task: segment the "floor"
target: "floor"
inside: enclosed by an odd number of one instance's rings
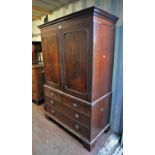
[[[96,146],[93,151],[89,152],[88,152],[78,140],[62,128],[53,122],[46,119],[44,115],[43,105],[36,105],[34,102],[32,105],[32,130],[32,151],[33,155],[97,155],[100,149],[103,148],[105,141],[108,135],[109,134],[104,134],[101,136],[96,144]]]

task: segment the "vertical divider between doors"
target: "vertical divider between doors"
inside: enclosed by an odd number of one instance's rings
[[[63,65],[63,61],[62,54],[63,56],[62,47],[62,33],[61,29],[57,29],[58,44],[59,54],[59,61],[60,67],[59,65],[60,71],[60,89],[63,90],[63,83],[64,85],[63,78],[63,67],[62,69]]]

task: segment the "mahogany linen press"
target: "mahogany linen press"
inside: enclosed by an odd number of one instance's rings
[[[75,135],[83,142],[85,148],[92,150],[98,137],[109,127],[109,122],[111,98],[112,93],[111,90],[112,78],[115,32],[115,24],[118,18],[106,12],[95,6],[88,8],[51,21],[39,26],[41,30],[41,35],[43,55],[44,62],[45,78],[44,92],[45,96],[45,105],[46,117],[51,118]]]

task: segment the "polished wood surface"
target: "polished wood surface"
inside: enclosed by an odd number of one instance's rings
[[[58,102],[62,102],[62,95],[53,91],[47,87],[44,87],[44,92],[45,96],[50,97],[52,99],[53,99]]]
[[[115,31],[114,24],[97,17],[94,17],[94,49],[93,62],[93,66],[92,89],[92,101],[94,101],[99,98],[103,96],[111,91],[112,73],[113,67],[114,41],[114,35]]]
[[[109,126],[109,119],[111,99],[111,86],[113,65],[115,24],[118,18],[96,7],[92,7],[64,17],[39,26],[41,29],[43,53],[45,64],[45,80],[44,90],[46,98],[46,105],[45,107],[46,115],[59,123],[81,139],[84,142],[84,146],[89,150],[93,149],[97,140],[101,135]]]
[[[58,39],[57,32],[55,31],[48,31],[42,35],[42,40],[43,54],[45,74],[45,82],[49,85],[53,87],[60,88],[60,69],[59,54],[58,43]]]
[[[89,138],[90,136],[90,130],[88,128],[81,124],[77,121],[67,116],[66,114],[59,112],[59,110],[54,107],[51,106],[47,104],[46,103],[45,108],[47,111],[48,112],[55,117],[60,121],[61,121],[67,125],[69,127],[76,132],[80,133],[80,134],[86,138]]]
[[[87,43],[88,37],[87,33],[89,33],[84,29],[79,28],[81,27],[75,28],[72,27],[64,30],[63,31],[63,42],[64,48],[63,52],[64,56],[64,79],[64,90],[67,90],[81,94],[86,94],[87,92],[87,60]]]
[[[78,30],[72,31],[72,30],[70,31],[65,33],[64,36],[64,63],[65,85],[65,89],[69,89],[69,90],[84,94],[87,93],[87,56],[85,51],[87,51],[87,31],[83,30]],[[71,63],[68,63],[69,62]],[[73,65],[70,65],[71,64]]]
[[[62,57],[63,85],[63,91],[67,93],[86,100],[90,100],[91,92],[91,83],[91,77],[90,79],[91,73],[91,64],[89,64],[89,60],[91,59],[91,54],[90,50],[92,43],[92,31],[93,29],[92,24],[87,24],[81,25],[83,24],[75,25],[69,26],[71,25],[69,25],[62,29]]]
[[[63,103],[68,106],[78,111],[79,111],[85,115],[90,116],[91,112],[90,105],[88,105],[75,99],[72,99],[64,95],[63,96]]]
[[[38,103],[42,101],[43,101],[44,97],[43,90],[43,66],[39,65],[41,64],[35,64],[37,65],[32,65],[32,100]]]
[[[95,138],[95,136],[99,134],[106,125],[109,124],[110,114],[110,108],[111,104],[110,106],[111,100],[111,93],[104,98],[95,104],[93,108],[92,107],[91,119],[92,117],[91,122],[91,139]]]
[[[50,105],[55,108],[62,113],[66,114],[67,116],[77,121],[81,124],[82,124],[87,127],[90,128],[90,120],[89,116],[84,115],[84,114],[79,111],[68,106],[69,105],[62,104],[62,102],[60,103],[49,97],[45,97],[45,102],[49,104]]]

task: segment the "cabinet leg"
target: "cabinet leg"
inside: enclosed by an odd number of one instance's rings
[[[95,146],[95,141],[93,144],[89,144],[85,142],[83,142],[83,147],[87,149],[88,151],[92,151],[93,150]]]
[[[48,120],[50,120],[50,117],[46,114],[45,113],[45,118]]]

